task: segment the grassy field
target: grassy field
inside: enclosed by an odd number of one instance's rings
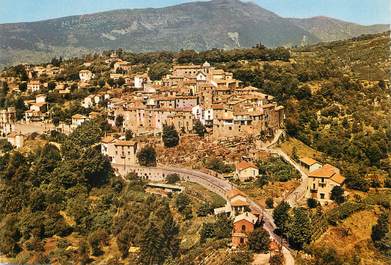
[[[203,223],[209,222],[213,222],[216,218],[214,216],[198,217],[196,213],[197,209],[204,203],[207,202],[221,206],[225,205],[225,200],[221,197],[215,193],[211,192],[200,185],[195,183],[187,182],[181,182],[180,185],[186,188],[184,192],[188,195],[191,200],[191,203],[193,211],[193,218],[190,220],[184,220],[179,212],[175,208],[174,204],[175,200],[171,200],[170,205],[175,219],[179,221],[180,227],[180,236],[182,237],[181,244],[181,248],[185,249],[189,249],[198,243],[200,237],[199,233],[202,227]]]
[[[290,156],[292,156],[292,153],[295,146],[299,157],[308,157],[316,159],[321,159],[323,155],[322,153],[306,145],[300,141],[295,138],[289,137],[288,138],[283,144],[279,145],[281,149]]]
[[[292,192],[299,185],[299,181],[295,180],[291,180],[286,182],[278,182],[270,183],[261,188],[252,183],[240,185],[240,189],[248,195],[252,199],[265,208],[265,200],[272,197],[276,205]]]
[[[361,260],[360,264],[377,265],[383,265],[388,263],[381,259],[379,253],[374,247],[370,239],[372,226],[377,222],[378,214],[377,209],[371,209],[358,212],[353,214],[336,227],[330,227],[313,245],[318,248],[325,246],[331,247],[335,249],[339,255],[346,257],[350,257],[353,255],[359,255]]]

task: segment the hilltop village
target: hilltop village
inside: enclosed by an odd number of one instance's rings
[[[66,98],[76,89],[87,89],[99,83],[101,89],[96,93],[91,93],[77,101],[86,111],[72,115],[70,130],[84,121],[103,114],[107,115],[109,124],[114,125],[120,115],[123,120],[122,128],[131,130],[135,136],[142,135],[155,135],[162,132],[163,125],[174,125],[177,130],[186,133],[192,132],[196,120],[200,121],[215,138],[230,137],[241,137],[263,133],[272,135],[283,126],[284,114],[284,108],[276,103],[273,97],[262,93],[255,87],[243,86],[239,80],[234,79],[232,73],[211,67],[207,61],[202,65],[175,65],[168,75],[157,81],[151,81],[147,73],[131,74],[131,64],[118,59],[113,54],[106,62],[113,65],[110,71],[108,83],[97,79],[94,73],[87,69],[79,71],[79,82],[41,82],[39,78],[44,76],[50,79],[61,73],[62,69],[51,65],[43,66],[25,66],[29,80],[21,83],[14,77],[3,77],[1,81],[7,83],[11,92],[28,94],[33,99],[24,101],[26,109],[21,120],[25,123],[34,122],[51,123],[53,102],[47,101],[48,95],[41,92],[48,92]],[[16,119],[16,111],[13,107],[3,111],[1,124],[3,135],[8,134]],[[123,86],[123,91],[113,88],[109,83]],[[26,86],[26,91],[20,91],[20,86]],[[84,63],[85,68],[91,67],[91,63]],[[67,127],[65,122],[60,127]]]
[[[5,68],[0,74],[0,223],[0,261],[31,264],[158,264],[206,264],[210,265],[269,264],[326,264],[324,260],[333,260],[334,264],[352,264],[360,252],[364,263],[376,255],[388,253],[388,236],[389,182],[386,177],[387,161],[370,146],[362,161],[360,171],[341,158],[342,143],[327,139],[343,128],[358,134],[366,128],[354,120],[360,116],[344,110],[343,104],[328,103],[328,97],[338,97],[329,91],[331,85],[345,93],[351,89],[383,93],[389,86],[388,81],[354,82],[328,69],[326,63],[320,64],[321,69],[300,69],[300,57],[283,48],[271,50],[259,45],[255,48],[232,51],[208,51],[211,63],[196,52],[182,51],[171,58],[165,52],[136,55],[119,50],[70,59],[54,58],[48,63],[37,65],[22,64]],[[376,104],[381,100],[377,96],[373,104],[378,116],[384,114]],[[372,171],[364,176],[364,163],[372,163]],[[329,83],[317,80],[316,74],[321,78],[331,78]],[[143,63],[132,60],[131,56],[141,56]],[[295,83],[293,74],[300,76],[300,86]],[[347,154],[352,155],[360,152],[352,147]],[[310,112],[311,106],[322,107],[319,111]],[[344,249],[344,244],[349,240],[355,243]],[[352,143],[362,147],[352,135]],[[357,218],[371,221],[354,223]],[[387,152],[387,142],[381,150]]]

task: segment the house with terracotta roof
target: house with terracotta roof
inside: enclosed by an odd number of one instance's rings
[[[222,207],[214,209],[214,212],[216,215],[221,214],[228,214],[232,217],[234,217],[241,213],[251,211],[250,204],[247,199],[246,195],[238,189],[235,188],[230,190],[226,193],[227,204],[223,207]]]
[[[72,119],[72,127],[75,128],[79,126],[87,120],[88,120],[88,117],[85,116],[80,114],[76,114],[71,117]]]
[[[306,193],[306,198],[313,198],[317,200],[322,204],[326,203],[331,200],[331,193],[332,189],[336,186],[343,186],[345,179],[340,173],[339,169],[329,164],[325,164],[324,166],[309,173],[307,186]]]
[[[236,165],[235,178],[239,179],[241,181],[247,181],[247,180],[256,178],[259,174],[259,170],[257,166],[254,164],[250,162],[244,161],[242,161]]]
[[[258,221],[258,217],[249,212],[245,212],[241,214],[237,216],[236,216],[233,222],[232,241],[232,246],[234,249],[247,245],[249,236],[254,230],[255,226],[256,226]]]
[[[311,172],[318,169],[322,167],[322,164],[319,162],[311,158],[307,157],[304,157],[299,160],[300,166],[308,172]]]

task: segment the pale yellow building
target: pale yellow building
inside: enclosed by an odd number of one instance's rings
[[[250,162],[244,161],[242,161],[236,165],[235,177],[239,179],[241,181],[246,181],[251,179],[255,179],[259,174],[259,170],[257,166],[254,164]]]
[[[306,193],[306,198],[312,198],[318,200],[322,204],[327,203],[325,202],[331,201],[331,192],[334,187],[343,185],[345,179],[340,173],[339,169],[329,164],[325,164],[324,166],[309,173],[307,186]]]

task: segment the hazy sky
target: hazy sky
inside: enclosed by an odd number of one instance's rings
[[[0,23],[5,23],[40,20],[65,16],[83,14],[116,9],[129,8],[162,7],[192,1],[186,0],[0,0]],[[284,17],[309,17],[323,15],[363,24],[390,23],[391,4],[391,0],[253,0],[259,5]]]

